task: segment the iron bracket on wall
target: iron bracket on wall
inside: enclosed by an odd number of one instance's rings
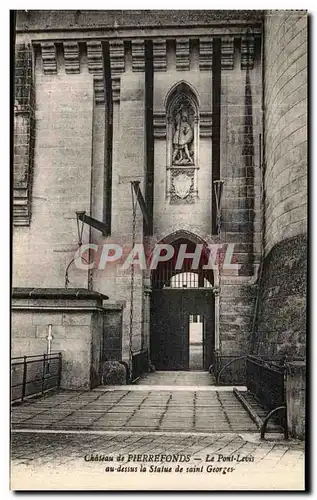
[[[150,217],[147,206],[141,191],[140,186],[140,181],[131,181],[131,184],[136,195],[137,200],[143,215],[146,224],[149,225],[150,221]]]
[[[218,236],[220,236],[221,228],[221,203],[223,188],[225,181],[224,179],[220,179],[218,180],[214,180],[213,183],[214,190],[216,203],[216,222],[217,232]]]
[[[89,216],[84,212],[77,212],[77,216],[79,220],[80,220],[84,223],[88,224],[88,225],[93,227],[99,231],[102,232],[103,236],[107,236],[107,226],[105,223],[93,218]]]

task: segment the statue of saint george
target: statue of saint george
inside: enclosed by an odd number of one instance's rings
[[[189,147],[193,139],[194,135],[193,130],[191,126],[188,121],[188,111],[184,108],[183,104],[177,113],[176,112],[175,127],[176,129],[174,134],[173,141],[173,148],[172,163],[175,165],[193,165],[194,163],[193,159],[190,153]]]

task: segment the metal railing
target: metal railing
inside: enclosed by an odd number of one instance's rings
[[[284,364],[279,364],[274,361],[261,359],[257,357],[249,355],[246,359],[246,381],[248,390],[257,398],[261,405],[270,410],[271,410],[278,406],[285,404],[285,383],[284,379],[285,372],[285,368]]]
[[[247,357],[258,360],[259,362],[274,363],[279,366],[284,365],[286,359],[284,355],[256,355],[256,356],[244,354],[238,355],[221,355],[219,351],[215,351],[214,356],[213,372],[216,378],[217,385],[246,385],[247,381],[246,364]]]
[[[133,353],[132,358],[132,370],[131,383],[133,383],[138,380],[141,376],[143,374],[147,372],[148,366],[148,351],[149,350],[145,349],[137,353]]]
[[[261,427],[261,438],[264,438],[268,422],[273,416],[279,425],[284,429],[284,437],[288,440],[288,432],[285,378],[286,370],[285,363],[282,359],[279,363],[275,361],[262,359],[254,356],[249,355],[246,359],[246,384],[248,390],[268,412]]]
[[[246,379],[245,355],[239,356],[220,355],[216,350],[214,357],[214,361],[213,370],[216,380],[216,385],[245,385]]]
[[[285,384],[285,356],[279,355],[269,357],[268,355],[256,356],[251,355],[231,356],[222,356],[216,351],[214,361],[214,371],[217,385],[224,384],[237,385],[246,385],[247,389],[267,412],[268,412],[261,425],[261,437],[264,438],[268,422],[273,417],[284,430],[284,435],[287,440],[288,436],[287,414]]]
[[[27,397],[42,394],[49,390],[55,389],[60,387],[62,360],[61,352],[54,354],[49,354],[17,357],[11,358],[11,402],[22,401]]]

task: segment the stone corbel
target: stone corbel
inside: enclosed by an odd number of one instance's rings
[[[96,75],[103,75],[103,56],[102,45],[100,41],[88,41],[87,44],[88,69],[89,73]]]
[[[111,40],[110,43],[110,59],[111,73],[119,74],[125,71],[125,62],[124,45],[123,40]]]
[[[42,57],[43,71],[46,76],[47,75],[56,74],[57,72],[56,48],[56,46],[54,42],[45,42],[41,43],[41,51]]]
[[[189,39],[182,38],[178,38],[177,40],[176,38],[176,69],[182,71],[190,70],[189,69],[190,64],[189,57]]]
[[[234,66],[234,37],[232,36],[225,36],[221,38],[221,69],[223,69],[232,70]]]
[[[241,69],[253,69],[254,63],[254,50],[255,42],[254,35],[250,34],[247,34],[241,38]]]
[[[98,76],[94,77],[94,95],[95,103],[98,104],[104,104],[105,102],[105,97],[104,80],[103,76]]]
[[[120,76],[114,76],[116,77],[112,77],[112,96],[113,102],[120,102],[120,89],[121,83]]]
[[[94,99],[96,104],[104,104],[105,100],[104,77],[103,52],[102,44],[101,41],[87,41],[87,47],[88,69],[89,73],[94,75],[93,83],[94,87]]]
[[[166,138],[166,115],[165,111],[157,111],[153,113],[153,115],[154,137],[158,139],[162,139]]]
[[[166,40],[164,39],[154,39],[153,42],[153,63],[154,71],[166,71],[167,67],[166,56]]]
[[[63,42],[64,54],[65,70],[66,74],[73,74],[80,73],[79,49],[79,45],[78,42],[74,42],[70,41],[72,42]]]
[[[110,48],[110,62],[112,85],[112,94],[113,102],[120,102],[120,76],[125,70],[125,60],[124,45],[123,40],[111,40],[109,44]]]
[[[14,198],[13,209],[13,222],[14,226],[27,226],[30,224],[31,214],[31,203],[28,189],[27,184],[18,188],[14,189],[13,194]]]
[[[200,114],[200,125],[199,129],[200,133],[200,137],[211,137],[212,135],[212,112],[210,111],[201,111]]]
[[[144,40],[132,40],[132,71],[136,72],[143,71],[144,71],[145,67],[145,53]]]
[[[210,37],[204,37],[199,39],[199,67],[201,71],[208,71],[212,69],[213,59],[213,39]]]

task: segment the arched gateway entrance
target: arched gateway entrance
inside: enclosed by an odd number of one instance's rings
[[[195,260],[194,256],[184,258],[180,267],[179,253],[186,249],[186,254],[197,254],[197,244],[185,238],[179,238],[170,243],[174,248],[174,257],[167,261],[159,263],[156,269],[152,271],[151,315],[150,320],[150,344],[151,360],[157,370],[207,370],[213,361],[213,355],[215,348],[215,328],[214,295],[213,291],[214,279],[212,269],[203,269],[208,262],[209,253],[207,245],[200,245],[201,253],[199,260]]]

